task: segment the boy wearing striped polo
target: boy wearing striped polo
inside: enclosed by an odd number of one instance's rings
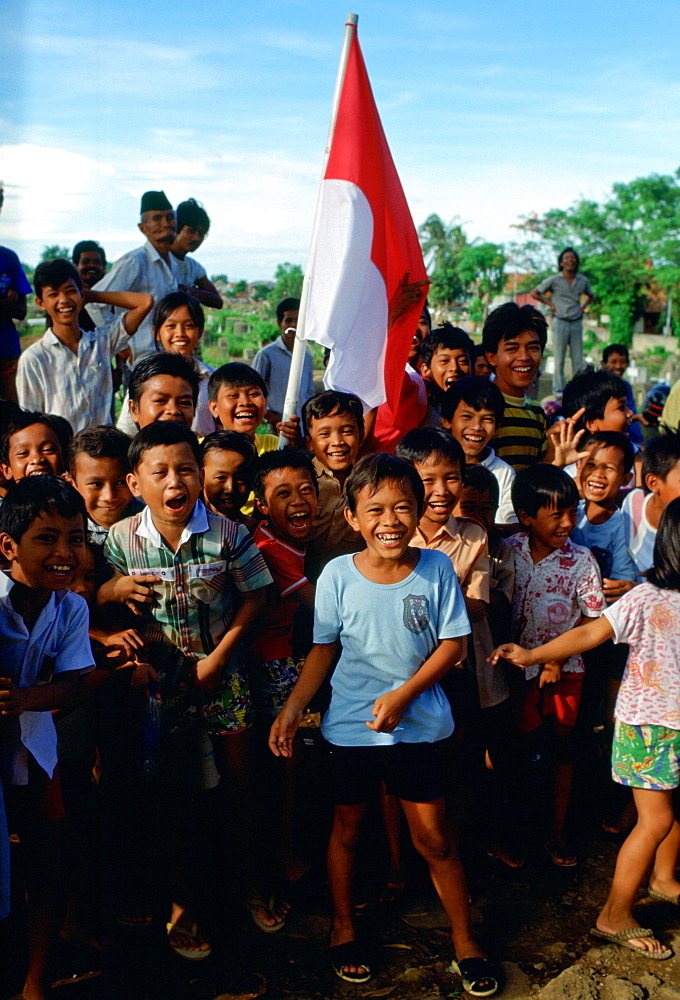
[[[546,449],[546,417],[540,404],[527,396],[527,391],[535,380],[547,341],[547,325],[545,319],[537,309],[528,305],[520,307],[514,302],[509,302],[491,311],[483,328],[483,344],[488,362],[494,368],[496,384],[503,394],[505,403],[503,420],[492,441],[496,455],[518,472],[532,464],[544,460]]]
[[[105,544],[105,553],[116,575],[98,591],[98,602],[117,601],[129,604],[145,617],[151,635],[160,629],[170,651],[159,668],[161,701],[177,707],[176,736],[168,742],[158,772],[166,777],[167,791],[166,807],[172,820],[169,846],[174,858],[169,886],[173,900],[168,929],[170,947],[180,956],[196,960],[208,957],[210,946],[197,927],[192,906],[195,869],[200,860],[193,849],[192,816],[183,795],[193,775],[186,773],[195,744],[182,736],[191,730],[190,719],[198,717],[211,737],[219,774],[227,772],[245,799],[248,768],[248,730],[252,721],[252,705],[244,656],[244,637],[264,604],[266,588],[273,582],[264,560],[245,526],[206,510],[200,498],[203,477],[197,438],[187,426],[173,421],[158,421],[142,428],[130,445],[128,483],[132,492],[147,504],[142,512],[112,525]],[[234,803],[236,819],[246,821],[245,801]],[[240,844],[250,843],[243,829],[238,831]]]

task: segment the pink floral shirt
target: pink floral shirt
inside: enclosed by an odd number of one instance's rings
[[[631,725],[659,725],[680,731],[680,592],[658,588],[647,581],[631,590],[605,611],[614,631],[614,642],[630,644],[629,655],[615,710],[615,718]]]
[[[515,554],[515,586],[513,600],[514,641],[526,648],[532,649],[547,642],[574,627],[583,616],[598,618],[606,607],[599,570],[595,559],[589,550],[567,539],[564,545],[535,564],[529,549],[529,535],[522,531],[507,539]],[[582,656],[577,655],[567,658],[562,667],[562,673],[582,674],[584,670]],[[539,666],[526,668],[525,676],[528,681],[539,674]]]

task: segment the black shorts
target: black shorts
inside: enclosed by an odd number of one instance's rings
[[[408,743],[400,742],[385,746],[345,747],[329,744],[330,778],[333,798],[336,805],[357,805],[367,801],[375,795],[381,780],[385,782],[387,793],[406,801],[417,802],[429,802],[437,800],[444,795],[445,787],[443,760],[443,740],[433,743]]]

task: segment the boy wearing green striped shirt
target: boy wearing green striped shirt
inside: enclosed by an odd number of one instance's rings
[[[483,345],[488,363],[494,368],[496,384],[503,394],[505,404],[503,420],[491,443],[497,455],[517,472],[544,459],[546,450],[546,417],[540,404],[527,396],[527,391],[536,378],[547,340],[547,324],[542,314],[532,306],[519,306],[514,302],[509,302],[491,311],[483,328]]]

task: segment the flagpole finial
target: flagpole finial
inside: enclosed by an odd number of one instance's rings
[[[358,14],[348,13],[346,21],[346,26],[352,26],[356,27],[358,23]]]

